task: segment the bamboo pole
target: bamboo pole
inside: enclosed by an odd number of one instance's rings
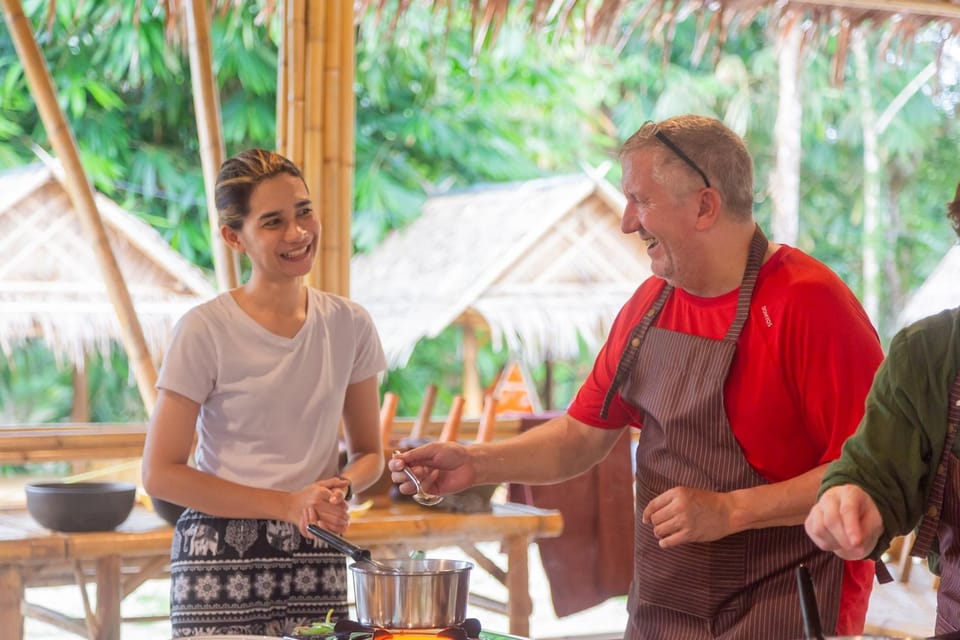
[[[323,154],[323,141],[327,134],[324,130],[324,112],[323,97],[325,90],[323,74],[324,61],[327,53],[327,44],[325,40],[327,2],[309,4],[307,9],[306,32],[306,51],[304,71],[305,77],[305,100],[307,115],[302,134],[304,146],[304,172],[319,218],[321,229],[318,241],[318,252],[307,279],[308,285],[325,290],[322,275],[323,254],[326,250],[327,218],[326,219],[327,197],[324,175]]]
[[[304,91],[305,74],[303,70],[305,65],[306,0],[287,0],[287,26],[285,44],[288,61],[287,114],[288,133],[287,138],[286,157],[302,168],[304,163],[303,142],[305,102]]]
[[[277,75],[276,112],[276,136],[275,149],[281,153],[285,153],[287,142],[288,113],[286,108],[288,84],[288,63],[289,57],[286,47],[287,39],[284,35],[278,48]],[[283,33],[286,34],[287,16],[289,11],[287,2],[281,2],[279,7],[280,15],[280,23],[283,27]]]
[[[94,197],[92,189],[83,169],[73,135],[59,106],[49,71],[18,0],[0,0],[3,4],[4,17],[21,61],[30,87],[52,146],[63,167],[65,174],[65,187],[73,206],[78,213],[91,242],[104,280],[107,292],[116,311],[120,326],[122,340],[133,370],[141,397],[148,413],[152,412],[156,397],[155,383],[157,375],[146,344],[141,326],[121,272],[108,240]]]
[[[340,119],[341,148],[339,189],[341,197],[338,216],[339,224],[340,267],[339,272],[340,278],[337,290],[340,294],[346,296],[350,296],[350,265],[352,253],[351,225],[352,221],[355,159],[355,101],[354,86],[355,64],[355,37],[354,14],[349,0],[343,0],[344,8],[341,13],[341,28]]]
[[[342,0],[324,3],[327,18],[325,24],[325,39],[326,43],[322,77],[324,91],[322,97],[324,121],[323,152],[323,182],[324,198],[323,217],[325,221],[323,234],[321,238],[323,249],[322,253],[321,280],[323,290],[344,295],[350,293],[339,290],[340,272],[340,204],[341,200],[339,172],[340,168],[341,142],[340,130],[346,124],[342,120],[339,107],[342,25],[341,15],[343,7]]]
[[[188,36],[188,45],[194,102],[200,147],[203,178],[204,182],[214,266],[219,290],[223,291],[237,287],[239,283],[239,262],[237,254],[226,244],[220,233],[215,194],[216,177],[225,155],[221,126],[219,98],[212,67],[209,19],[205,0],[188,0],[185,8]]]
[[[280,57],[278,109],[278,148],[301,167],[308,187],[320,213],[322,229],[318,257],[307,279],[308,285],[342,295],[349,295],[350,223],[352,204],[354,153],[354,106],[353,101],[354,47],[353,6],[350,0],[335,0],[305,3],[301,0],[285,0],[283,11],[285,37]]]

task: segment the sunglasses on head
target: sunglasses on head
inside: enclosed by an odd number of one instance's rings
[[[648,124],[655,126],[654,136],[677,156],[700,175],[704,182],[706,187],[712,187],[704,171],[665,134],[659,128],[654,122],[648,121],[644,126]]]

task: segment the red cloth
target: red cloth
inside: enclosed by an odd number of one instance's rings
[[[784,245],[761,267],[748,316],[725,387],[725,402],[731,427],[749,463],[766,479],[773,482],[789,479],[838,457],[843,442],[854,432],[864,412],[864,400],[883,355],[875,329],[855,296],[837,276],[824,265],[796,249]],[[620,312],[592,370],[567,412],[575,419],[598,428],[619,428],[626,424],[642,427],[641,412],[616,394],[606,419],[599,417],[603,399],[612,380],[629,333],[666,283],[654,276],[643,283]],[[655,324],[660,327],[715,339],[723,338],[735,314],[738,290],[713,298],[696,297],[678,289],[669,299]],[[853,627],[864,618],[872,584],[873,562],[847,562],[841,601],[841,618]],[[837,633],[851,632],[838,627]]]
[[[632,455],[630,433],[626,431],[605,459],[580,476],[560,483],[549,485],[509,485],[509,499],[542,508],[559,510],[563,514],[564,526],[561,537],[537,539],[543,568],[551,588],[551,596],[556,616],[564,617],[597,605],[614,596],[627,595],[633,574],[634,505]],[[544,416],[522,421],[521,430],[545,421]]]

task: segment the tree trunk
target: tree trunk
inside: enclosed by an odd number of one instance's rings
[[[860,112],[863,141],[863,196],[862,303],[873,324],[882,332],[880,313],[880,291],[881,285],[879,256],[885,255],[885,237],[879,218],[879,208],[881,184],[877,115],[873,104],[870,84],[872,77],[865,36],[861,29],[855,29],[852,40],[852,48],[856,72],[856,80],[861,106]]]
[[[790,24],[781,31],[782,38],[779,43],[779,94],[778,109],[775,126],[776,166],[770,178],[773,210],[772,215],[772,235],[774,241],[796,246],[799,232],[799,190],[802,149],[801,137],[803,112],[800,92],[800,65],[802,33],[797,14],[790,12],[784,18]]]

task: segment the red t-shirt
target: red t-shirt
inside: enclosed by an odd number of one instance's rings
[[[783,246],[761,267],[746,321],[723,392],[730,427],[750,465],[769,482],[785,481],[838,457],[844,440],[855,431],[864,411],[864,400],[883,355],[875,329],[855,296],[839,278],[824,265],[795,248]],[[643,283],[619,313],[589,375],[567,411],[575,419],[598,428],[642,427],[642,413],[616,393],[605,419],[600,417],[600,410],[630,332],[666,285],[662,279],[653,276]],[[701,298],[676,289],[667,301],[655,324],[661,328],[721,340],[732,322],[736,307],[738,290],[713,298]],[[846,562],[837,634],[861,633],[872,584],[874,567],[871,561]]]

